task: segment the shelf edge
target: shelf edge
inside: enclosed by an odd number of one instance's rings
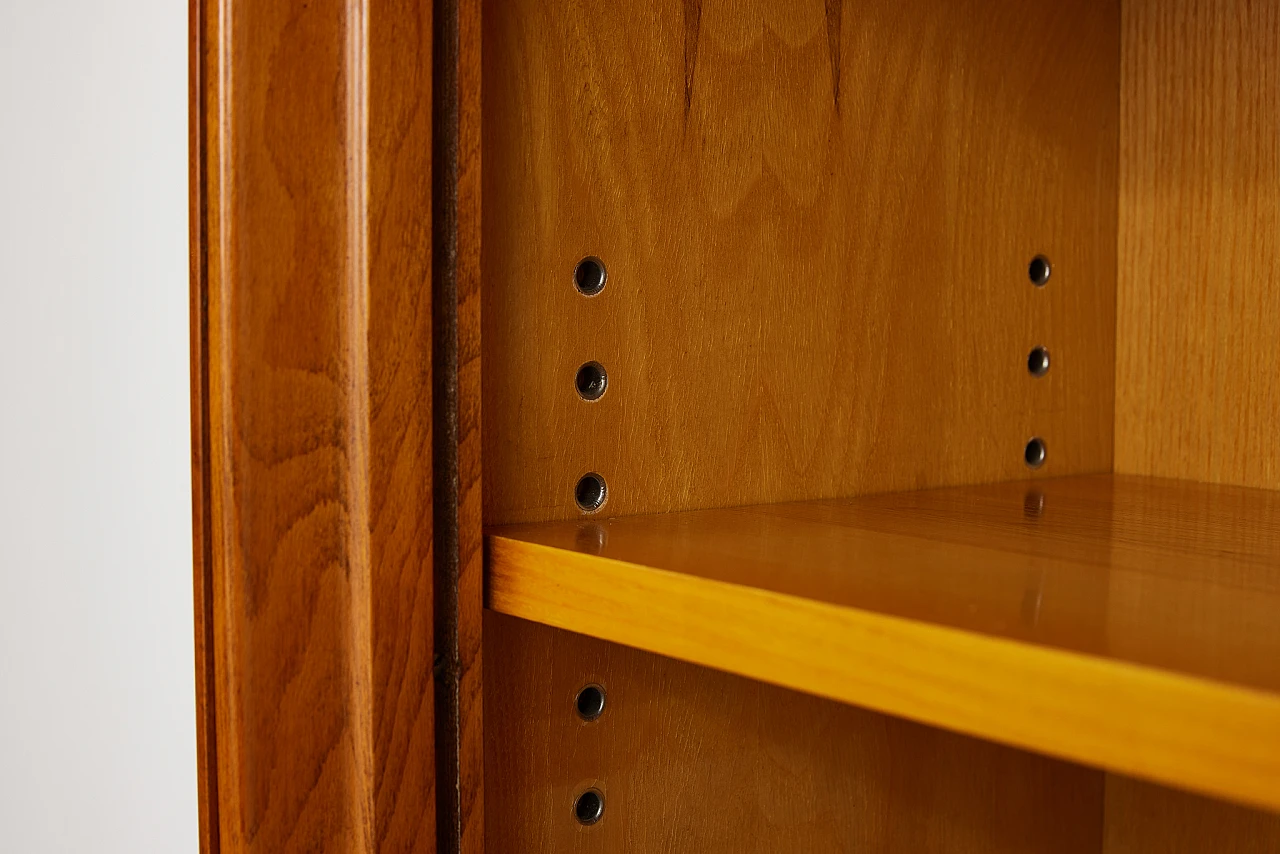
[[[1004,744],[1273,811],[1280,811],[1280,695],[1124,662],[1010,640],[551,547],[492,534],[486,538],[488,562],[487,606],[498,612]]]

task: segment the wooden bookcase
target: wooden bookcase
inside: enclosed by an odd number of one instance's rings
[[[875,0],[580,3],[563,0],[192,2],[193,361],[203,850],[505,851],[1260,852],[1280,852],[1280,382],[1267,355],[1280,327],[1280,5],[1256,0]]]

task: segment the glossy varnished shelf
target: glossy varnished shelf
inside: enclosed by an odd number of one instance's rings
[[[859,498],[495,528],[488,535],[488,605],[497,611],[988,739],[1280,811],[1280,493],[1143,478],[1090,476]]]

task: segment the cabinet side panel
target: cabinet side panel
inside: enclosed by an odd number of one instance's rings
[[[650,852],[881,851],[1032,854],[1097,852],[1101,846],[1103,784],[1099,771],[1022,752],[647,653],[489,612],[485,619],[486,707],[503,711],[486,718],[487,838],[494,850]],[[575,798],[590,787],[604,794],[604,814],[598,823],[584,828],[575,818]],[[575,697],[588,684],[603,686],[604,714],[588,724],[577,715]]]
[[[1016,479],[1029,474],[1023,451],[1032,436],[1047,442],[1047,461],[1033,476],[1110,471],[1112,466],[1119,17],[1116,0],[930,2],[926,0],[575,3],[568,0],[488,0],[484,22],[484,521],[491,524],[575,517],[574,483],[588,471],[605,476],[608,516]],[[603,397],[588,404],[575,391],[575,373],[590,360],[604,365],[609,381]],[[601,293],[587,298],[575,289],[575,266],[587,255],[603,260],[607,274]],[[1047,287],[1032,285],[1028,268],[1039,253],[1052,263]],[[1028,355],[1040,345],[1051,353],[1048,375],[1031,376]]]
[[[1169,3],[1158,0],[1127,0],[1123,3],[1119,263],[1116,402],[1116,471],[1272,488],[1280,487],[1280,381],[1271,361],[1280,320],[1280,4],[1250,0]]]
[[[1280,487],[1280,384],[1268,364],[1280,316],[1280,93],[1280,7],[1273,3],[1232,0],[1167,3],[1160,0],[1125,0],[1122,7],[1121,131],[1115,457],[1116,471],[1272,488]],[[1280,817],[1113,775],[1107,781],[1105,854],[1174,854],[1206,851],[1246,854],[1280,851]]]

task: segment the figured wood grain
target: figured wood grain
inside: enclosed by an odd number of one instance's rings
[[[488,707],[503,710],[486,721],[486,759],[491,769],[486,819],[489,844],[500,851],[643,852],[907,851],[958,854],[1037,854],[1099,851],[1101,837],[1102,775],[1098,772],[577,635],[490,613],[485,624]],[[572,814],[574,797],[590,785],[605,793],[604,818],[593,827],[579,827]],[[596,722],[582,723],[573,709],[576,692],[590,682],[606,688],[605,712]]]
[[[500,612],[1000,742],[1248,803],[1280,809],[1280,493],[1151,479],[1087,476],[842,500],[687,512],[582,523],[544,523],[493,529],[489,538],[489,605]]]
[[[488,0],[484,23],[484,393],[485,519],[490,524],[575,517],[573,483],[586,471],[603,473],[610,487],[605,516],[789,500],[1022,477],[1024,444],[1037,434],[1048,441],[1047,475],[1111,469],[1119,31],[1117,2],[822,2],[571,3],[566,0]],[[574,372],[586,360],[600,361],[610,374],[607,394],[589,405],[574,393]],[[603,258],[609,275],[603,293],[586,299],[572,285],[574,265],[587,254]],[[1052,370],[1038,381],[1027,374],[1027,353],[1039,344],[1052,351]],[[1032,287],[1026,267],[1038,252],[1055,265],[1047,288]]]
[[[1157,0],[1126,0],[1123,8],[1116,410],[1116,471],[1276,488],[1280,484],[1280,384],[1270,366],[1275,333],[1280,321],[1280,4],[1250,0],[1226,0],[1168,3]]]
[[[1109,774],[1106,784],[1105,833],[1102,854],[1273,854],[1280,849],[1280,815],[1249,808]]]
[[[430,286],[431,6],[403,1],[210,2],[192,5],[199,22],[199,65],[193,75],[193,111],[198,113],[199,258],[193,280],[193,353],[201,418],[197,495],[206,559],[196,601],[209,603],[212,680],[203,702],[213,702],[214,732],[203,744],[214,787],[202,842],[224,852],[341,851],[432,851],[435,842],[432,677],[431,322]]]

